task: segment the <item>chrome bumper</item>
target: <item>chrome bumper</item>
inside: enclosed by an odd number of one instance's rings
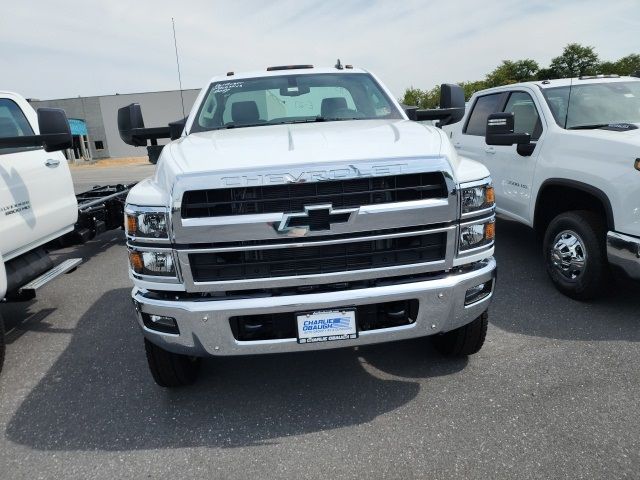
[[[607,251],[609,263],[621,268],[629,277],[636,280],[640,280],[640,238],[634,237],[616,232],[610,231],[607,235]]]
[[[467,290],[495,278],[496,264],[493,258],[479,263],[471,270],[460,273],[452,273],[438,279],[363,289],[276,297],[223,300],[160,300],[148,298],[143,290],[134,287],[132,294],[137,313],[138,321],[146,338],[168,351],[198,356],[221,356],[275,353],[326,349],[364,345],[427,336],[452,330],[472,321],[488,308],[492,294],[476,303],[465,306],[465,297]],[[358,339],[308,344],[298,344],[296,338],[254,341],[239,341],[234,338],[229,321],[232,316],[331,309],[343,307],[412,299],[417,299],[420,303],[416,321],[410,325],[360,332]],[[141,312],[175,318],[180,331],[179,335],[162,333],[145,327],[142,321]]]

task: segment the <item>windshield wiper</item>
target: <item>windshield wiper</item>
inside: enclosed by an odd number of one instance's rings
[[[277,122],[280,124],[288,124],[307,123],[324,122],[333,121],[354,120],[358,120],[362,118],[348,117],[329,117],[317,116],[314,118],[296,120]]]
[[[603,123],[605,124],[594,124],[578,125],[566,128],[568,129],[566,130],[580,130],[593,129],[597,129],[605,127],[607,127],[611,124],[607,123]]]
[[[229,124],[222,127],[217,128],[219,129],[226,129],[241,128],[259,126],[268,125],[268,123],[262,122],[261,123],[243,124]]]

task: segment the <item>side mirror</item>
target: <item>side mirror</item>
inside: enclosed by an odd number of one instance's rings
[[[45,151],[50,152],[71,148],[73,143],[72,137],[68,120],[63,109],[44,108],[40,108],[37,112],[40,135],[8,137],[0,138],[0,148],[40,147],[44,147]]]
[[[464,91],[459,85],[453,84],[442,84],[440,92],[440,108],[436,109],[415,109],[415,120],[439,120],[437,126],[440,127],[458,122],[464,117],[465,109],[465,98]],[[407,113],[408,117],[413,120],[408,112]]]
[[[135,103],[119,109],[117,117],[119,134],[122,140],[127,144],[134,146],[146,146],[149,139],[152,145],[157,145],[157,139],[170,137],[170,127],[164,127],[145,128],[142,112],[139,104]]]
[[[122,140],[127,144],[134,146],[146,146],[146,139],[137,138],[135,135],[136,130],[144,129],[144,122],[140,106],[139,104],[133,103],[118,110],[117,118],[119,134]]]
[[[62,150],[72,147],[73,141],[69,123],[64,110],[51,108],[41,108],[37,111],[40,134],[45,151],[50,152]]]
[[[514,122],[515,117],[514,113],[508,112],[503,113],[494,113],[489,115],[487,119],[487,125],[485,139],[487,145],[510,146],[515,144],[520,145],[526,145],[530,144],[531,140],[530,134],[524,134],[514,133]]]

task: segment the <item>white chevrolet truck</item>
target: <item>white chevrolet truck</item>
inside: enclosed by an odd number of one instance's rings
[[[72,139],[67,118],[62,110],[52,109],[39,109],[37,114],[23,97],[14,93],[0,91],[0,301],[24,300],[33,298],[36,290],[58,276],[74,268],[80,263],[80,259],[70,259],[55,267],[43,247],[47,243],[73,231],[78,217],[78,206],[68,165],[60,150],[70,147]],[[0,313],[0,370],[4,359],[4,323]]]
[[[470,355],[482,348],[487,328],[487,312],[495,280],[493,191],[488,170],[479,163],[459,156],[442,130],[410,120],[439,119],[444,124],[462,118],[465,99],[459,87],[443,85],[440,110],[403,109],[376,77],[364,70],[338,64],[333,69],[308,66],[272,67],[264,71],[215,77],[201,93],[188,117],[180,126],[145,128],[139,105],[133,104],[118,111],[119,135],[129,144],[143,146],[165,136],[173,138],[160,153],[155,175],[132,189],[126,201],[126,222],[133,303],[144,335],[148,364],[157,384],[170,388],[195,381],[200,357],[311,351],[431,336],[444,354]]]
[[[54,241],[65,244],[85,241],[106,230],[123,227],[124,198],[130,186],[124,185],[102,185],[76,195],[68,163],[61,151],[71,147],[73,140],[64,110],[41,108],[36,112],[23,97],[15,93],[0,91],[0,303],[28,301],[35,297],[36,291],[64,273],[71,271],[81,263],[80,258],[69,258],[54,266],[46,248]],[[4,322],[0,312],[0,370],[4,360]]]
[[[470,108],[462,120],[445,128],[459,154],[480,162],[489,168],[495,187],[497,212],[534,228],[543,239],[543,257],[549,276],[560,291],[573,298],[584,300],[594,298],[606,289],[611,266],[634,279],[640,280],[640,79],[632,77],[594,76],[577,78],[521,83],[477,92],[470,100]]]

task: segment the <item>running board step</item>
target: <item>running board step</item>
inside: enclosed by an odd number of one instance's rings
[[[22,287],[19,291],[19,295],[29,298],[35,297],[35,292],[42,287],[58,277],[59,276],[68,272],[76,268],[82,262],[82,258],[72,258],[63,262]]]

